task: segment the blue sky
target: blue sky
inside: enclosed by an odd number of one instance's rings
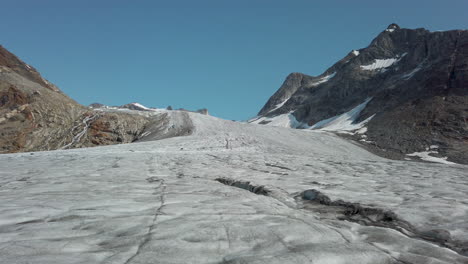
[[[301,72],[312,75],[318,75],[353,49],[366,47],[375,36],[394,22],[405,28],[425,27],[430,30],[468,29],[468,0],[388,1],[303,1],[249,0],[228,1],[218,0],[164,1],[82,0],[78,1],[54,0],[2,0],[0,22],[1,44],[40,71],[44,77],[55,83],[67,94],[78,102],[86,105],[96,102],[112,105],[120,105],[131,102],[139,102],[147,106],[195,109],[207,107],[212,115],[228,119],[244,120],[255,115],[291,72]]]

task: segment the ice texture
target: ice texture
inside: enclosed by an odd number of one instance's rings
[[[369,226],[327,217],[327,213],[302,208],[297,194],[311,188],[318,190],[332,198],[392,211],[415,227],[430,234],[447,234],[458,241],[467,242],[468,216],[466,166],[391,160],[378,157],[351,143],[330,133],[234,122],[188,112],[195,129],[193,135],[154,141],[92,148],[0,155],[0,263],[116,263],[125,264],[148,263],[378,263],[467,263],[468,258],[442,246],[388,227]],[[250,182],[252,186],[265,186],[269,195],[260,195],[215,181],[222,177]],[[174,117],[183,112],[174,111]]]

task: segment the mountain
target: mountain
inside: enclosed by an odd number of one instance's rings
[[[170,125],[168,111],[160,111],[144,114],[141,110],[147,111],[152,110],[136,103],[129,104],[117,109],[99,109],[105,105],[95,104],[91,108],[80,105],[62,92],[53,84],[42,77],[36,69],[22,61],[16,56],[0,45],[0,153],[4,153],[61,149],[128,143],[146,139],[151,132],[153,138],[159,139],[172,136],[189,134],[190,129],[170,129],[166,126]],[[157,129],[153,131],[147,131],[147,128]],[[124,108],[129,111],[119,111]]]
[[[425,29],[404,29],[393,23],[387,29],[382,32],[365,48],[352,51],[320,75],[315,77],[299,73],[290,74],[278,91],[274,94],[251,122],[266,124],[292,126],[298,128],[318,129],[343,132],[362,143],[371,150],[387,157],[400,158],[408,158],[407,154],[418,156],[448,157],[449,161],[468,164],[468,30],[455,30],[440,32],[431,32]]]

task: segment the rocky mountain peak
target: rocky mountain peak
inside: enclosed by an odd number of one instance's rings
[[[281,87],[268,101],[262,109],[255,120],[267,119],[273,122],[277,117],[299,122],[283,122],[290,124],[295,123],[299,127],[322,127],[326,120],[333,120],[342,115],[354,116],[350,123],[368,120],[364,139],[387,153],[421,153],[432,146],[438,146],[438,155],[442,155],[455,162],[468,163],[468,110],[466,106],[468,102],[468,68],[466,62],[468,58],[468,31],[458,30],[439,32],[431,32],[423,28],[413,29],[400,28],[397,24],[391,24],[373,40],[368,47],[353,51],[323,73],[316,77],[295,73],[289,75]]]
[[[396,30],[400,29],[400,26],[395,23],[390,24],[387,28],[387,30],[393,30],[391,29]]]

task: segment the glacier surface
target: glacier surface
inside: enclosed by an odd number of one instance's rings
[[[427,237],[445,238],[455,245],[465,245],[468,241],[468,199],[466,166],[389,160],[375,156],[354,144],[324,131],[299,130],[228,121],[193,113],[188,113],[194,128],[193,135],[146,142],[82,149],[0,155],[0,263],[119,263],[123,264],[146,263],[440,263],[468,263],[460,248],[431,241],[403,228],[367,224],[337,217],[339,209],[302,200],[299,193],[311,189],[318,190],[333,199],[391,211]],[[249,191],[220,183],[218,177],[248,182],[253,186],[264,186],[268,195],[259,195]],[[186,116],[173,119],[172,125],[181,126]]]

